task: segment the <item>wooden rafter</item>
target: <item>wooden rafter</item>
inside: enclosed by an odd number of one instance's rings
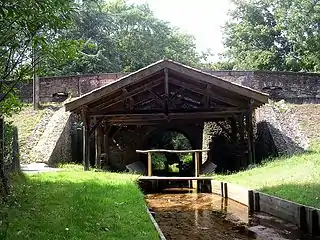
[[[207,89],[201,89],[196,87],[192,85],[178,80],[173,78],[169,79],[172,80],[169,82],[177,86],[180,86],[191,91],[211,98],[217,101],[219,101],[223,103],[225,103],[232,106],[239,106],[239,101],[233,100],[231,99],[220,95],[212,92]]]
[[[135,96],[136,95],[141,93],[142,92],[147,91],[152,87],[157,86],[161,84],[158,79],[157,79],[146,84],[131,91],[123,94],[115,98],[105,102],[103,102],[99,105],[96,105],[95,108],[98,109],[102,110],[103,109],[108,108],[122,101],[126,98]]]

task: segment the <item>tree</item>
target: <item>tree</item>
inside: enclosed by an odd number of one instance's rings
[[[97,0],[99,1],[84,2],[79,5],[79,9],[75,19],[73,27],[63,33],[63,38],[77,42],[77,52],[68,61],[64,61],[63,64],[57,64],[53,61],[47,59],[42,65],[44,68],[43,75],[59,75],[109,72],[128,72],[137,70],[147,65],[164,58],[168,58],[191,65],[196,67],[200,65],[204,55],[200,55],[196,50],[195,39],[191,36],[180,32],[179,29],[173,27],[168,23],[156,18],[148,6],[144,4],[140,5],[128,4],[122,0],[109,1]]]
[[[73,10],[73,2],[70,0],[63,1],[55,0],[45,0],[41,1],[31,0],[7,0],[0,3],[0,63],[0,114],[9,115],[14,111],[19,109],[20,106],[15,93],[16,86],[23,81],[30,75],[34,65],[38,64],[38,59],[32,59],[32,48],[37,49],[43,48],[46,44],[48,35],[52,35],[60,29],[65,28],[71,19]]]
[[[319,29],[320,23],[320,4],[318,1],[304,0],[250,0],[246,1],[238,0],[234,0],[235,8],[230,13],[231,20],[225,24],[224,31],[224,43],[227,48],[227,54],[231,62],[234,62],[234,69],[251,69],[274,70],[307,71],[320,71],[319,59],[320,55]]]

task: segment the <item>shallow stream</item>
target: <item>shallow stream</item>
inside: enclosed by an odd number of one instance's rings
[[[222,239],[220,240],[243,239],[301,239],[295,226],[270,216],[261,214],[254,216],[249,216],[247,207],[234,201],[225,199],[220,196],[214,194],[200,193],[179,193],[175,192],[156,194],[147,194],[146,199],[148,206],[154,213],[155,219],[167,239],[189,239],[195,240]]]

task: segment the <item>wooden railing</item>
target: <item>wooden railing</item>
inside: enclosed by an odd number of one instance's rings
[[[154,149],[150,150],[136,150],[137,154],[138,153],[148,154],[148,176],[152,176],[152,153],[192,153],[196,155],[194,157],[195,161],[195,177],[199,177],[200,169],[200,161],[199,163],[200,157],[200,153],[209,151],[209,149],[191,150],[175,150],[157,149]]]

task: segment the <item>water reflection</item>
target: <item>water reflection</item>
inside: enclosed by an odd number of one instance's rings
[[[203,240],[212,239],[219,239],[223,240],[236,239],[255,239],[246,235],[245,225],[248,221],[248,212],[247,207],[235,202],[229,204],[228,200],[222,198],[216,195],[210,194],[198,194],[193,193],[189,194],[150,194],[146,195],[146,199],[149,206],[152,210],[156,212],[155,218],[167,239],[199,239]]]
[[[249,215],[247,207],[241,204],[214,194],[202,193],[188,193],[190,189],[171,188],[164,191],[171,193],[151,194],[146,194],[146,200],[148,205],[155,213],[155,218],[167,239],[185,239],[200,240],[219,239],[223,240],[240,239],[273,239],[281,240],[304,239],[312,239],[312,238],[301,236],[296,226],[292,224],[266,214],[261,213],[257,213],[253,216]],[[185,193],[179,193],[180,190]]]

